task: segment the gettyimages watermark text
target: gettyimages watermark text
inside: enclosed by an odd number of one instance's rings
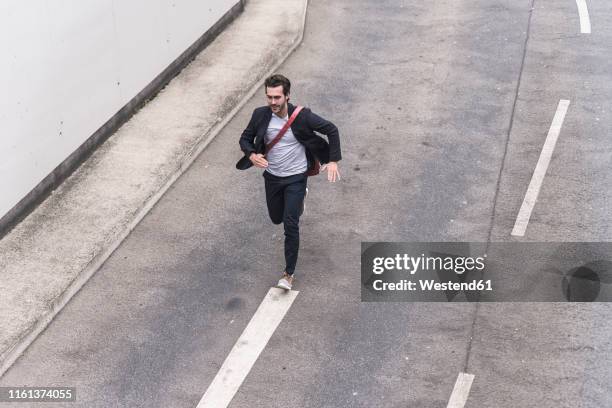
[[[361,263],[362,279],[362,301],[412,301],[445,302],[471,301],[496,302],[606,302],[612,301],[612,243],[575,242],[569,243],[539,243],[511,242],[489,243],[467,242],[363,242],[362,247]]]

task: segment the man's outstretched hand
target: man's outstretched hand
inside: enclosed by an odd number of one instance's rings
[[[328,181],[333,182],[340,180],[340,175],[337,162],[328,162],[330,163],[323,164],[320,169],[320,172],[327,170],[328,174]]]
[[[267,168],[268,166],[268,161],[265,159],[263,154],[258,154],[253,152],[249,157],[249,158],[253,164],[257,167],[262,168]]]

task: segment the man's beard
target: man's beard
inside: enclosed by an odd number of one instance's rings
[[[281,111],[288,105],[270,105],[270,108],[273,110]]]

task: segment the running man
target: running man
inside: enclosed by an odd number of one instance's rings
[[[320,162],[320,171],[327,171],[327,177],[330,182],[335,182],[340,179],[337,161],[341,160],[339,132],[334,124],[313,113],[310,109],[297,107],[289,103],[291,83],[284,75],[275,74],[267,78],[264,85],[268,105],[255,109],[247,126],[240,138],[239,145],[245,155],[235,166],[242,170],[255,166],[263,169],[267,206],[270,218],[274,224],[283,223],[285,236],[284,249],[286,267],[276,287],[290,290],[293,283],[299,248],[299,220],[304,210],[304,199],[308,192],[307,185],[308,174],[316,173]],[[280,132],[290,119],[294,120],[279,139]],[[315,131],[326,136],[329,142],[317,135]]]

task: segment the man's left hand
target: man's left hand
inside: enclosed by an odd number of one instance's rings
[[[322,172],[326,170],[327,170],[328,174],[328,181],[333,182],[337,181],[335,180],[340,180],[340,175],[337,162],[328,162],[330,163],[323,164],[321,167],[320,171]]]

